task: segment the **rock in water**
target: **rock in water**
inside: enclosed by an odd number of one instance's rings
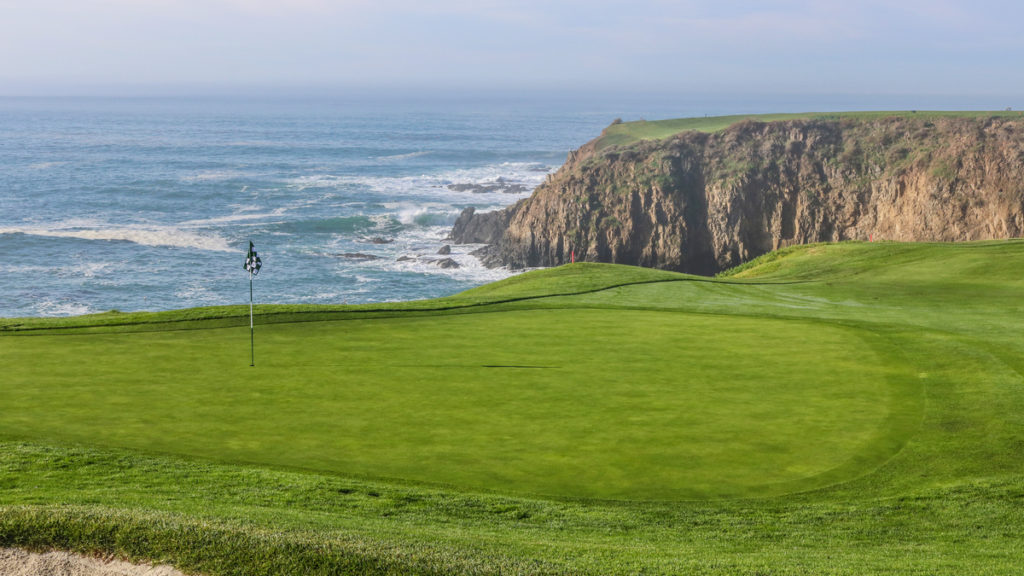
[[[452,241],[459,244],[492,244],[497,243],[508,226],[511,213],[507,210],[501,210],[477,214],[474,207],[467,207],[458,217],[449,236]]]
[[[447,188],[452,191],[459,192],[468,192],[476,194],[497,192],[509,194],[518,194],[529,191],[524,185],[510,182],[499,176],[495,181],[481,184],[477,183],[449,184]]]
[[[451,249],[450,245],[444,245],[438,250],[437,254],[440,255],[447,255],[451,254]]]
[[[362,253],[342,253],[336,255],[342,258],[354,260],[377,260],[381,257],[374,255]]]
[[[571,153],[568,162],[530,197],[502,210],[477,215],[471,207],[462,212],[451,233],[453,242],[490,244],[478,254],[486,265],[518,267],[551,266],[569,262],[573,250],[577,260],[621,263],[710,275],[786,245],[839,240],[958,241],[1018,237],[1024,234],[1024,119],[1016,117],[969,118],[916,115],[875,119],[845,118],[767,122],[743,121],[717,133],[686,132],[664,139],[599,150],[598,139]]]
[[[432,262],[440,268],[447,269],[455,269],[460,268],[460,265],[454,260],[450,258],[447,258],[438,260]]]

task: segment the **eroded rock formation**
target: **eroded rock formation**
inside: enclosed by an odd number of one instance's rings
[[[476,214],[470,209],[461,216],[451,234],[454,242],[490,244],[481,254],[486,264],[516,267],[551,266],[569,262],[571,250],[579,260],[625,263],[708,275],[790,244],[842,240],[957,241],[1019,237],[1024,233],[1024,118],[909,117],[871,120],[854,119],[742,122],[715,134],[684,132],[669,139],[598,151],[595,141],[571,153],[566,164],[526,199],[498,212]]]

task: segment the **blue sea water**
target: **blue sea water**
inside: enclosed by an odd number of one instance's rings
[[[514,273],[484,268],[469,252],[477,246],[452,246],[452,257],[461,267],[445,270],[434,263],[456,216],[468,205],[483,211],[500,208],[524,197],[564,162],[567,152],[594,137],[615,118],[613,109],[556,103],[485,100],[384,101],[319,98],[238,99],[222,98],[0,98],[0,317],[72,315],[111,310],[157,310],[247,302],[249,286],[243,263],[250,238],[265,264],[256,282],[256,302],[293,303],[354,303],[416,299],[451,294]],[[459,188],[460,184],[501,184],[519,191],[480,193]]]
[[[442,269],[434,263],[456,216],[467,206],[492,211],[524,197],[564,162],[567,152],[592,139],[617,116],[627,120],[775,111],[925,108],[929,106],[966,109],[961,101],[931,102],[916,98],[770,98],[740,95],[729,98],[600,101],[583,98],[405,97],[390,95],[380,97],[150,98],[0,98],[0,317],[69,315],[106,311],[162,310],[196,306],[246,303],[249,285],[242,263],[251,238],[265,263],[254,290],[258,303],[357,303],[417,299],[447,295],[513,274],[511,270],[488,270],[469,254],[477,246],[451,246],[458,269]],[[457,185],[501,183],[521,191],[477,193]]]

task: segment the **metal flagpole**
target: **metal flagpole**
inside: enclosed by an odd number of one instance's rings
[[[254,366],[254,336],[253,313],[253,275],[250,269],[250,320],[251,362],[250,366]]]
[[[254,319],[253,304],[254,300],[253,295],[253,279],[258,274],[262,264],[254,248],[253,242],[250,239],[250,244],[245,263],[245,269],[249,272],[250,278],[250,343],[251,361],[250,366],[254,366]]]

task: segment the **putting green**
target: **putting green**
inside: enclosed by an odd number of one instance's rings
[[[449,485],[464,489],[575,498],[658,500],[772,495],[837,483],[872,470],[896,453],[916,427],[921,409],[918,383],[880,336],[837,325],[805,321],[634,310],[552,309],[419,317],[284,324],[257,326],[257,367],[249,368],[248,329],[232,328],[139,333],[45,334],[3,336],[5,371],[0,409],[0,437],[78,443],[178,454],[231,462],[246,462]]]

